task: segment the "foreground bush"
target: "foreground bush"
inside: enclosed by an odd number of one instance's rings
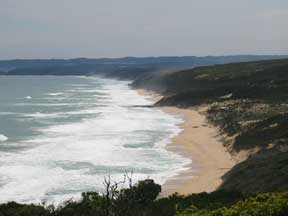
[[[8,202],[10,203],[0,205],[0,216],[50,216],[50,211],[46,209],[42,206],[39,206],[31,204],[30,205],[20,204],[13,202]]]
[[[288,193],[263,193],[265,194],[260,194],[254,197],[251,197],[244,200],[239,201],[233,205],[229,206],[225,206],[215,210],[200,209],[193,205],[190,207],[177,214],[177,216],[288,216]]]
[[[64,203],[56,208],[52,206],[46,207],[31,204],[29,205],[19,204],[12,202],[0,205],[0,216],[288,216],[288,192],[276,193],[267,193],[255,195],[251,194],[244,194],[239,192],[225,191],[220,190],[210,193],[202,193],[185,196],[174,194],[168,197],[156,199],[161,191],[161,186],[157,184],[152,180],[141,181],[134,185],[130,184],[129,188],[123,189],[118,189],[118,184],[113,184],[109,181],[106,182],[106,193],[102,194],[95,192],[88,192],[82,193],[82,199],[78,201],[69,201]]]

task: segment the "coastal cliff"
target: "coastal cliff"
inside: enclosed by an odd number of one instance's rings
[[[161,83],[162,89],[163,98],[156,102],[155,106],[174,106],[188,108],[196,108],[204,105],[209,106],[205,114],[209,122],[218,128],[220,133],[225,137],[224,144],[231,154],[238,160],[238,164],[226,173],[223,177],[223,184],[219,187],[222,189],[252,192],[284,191],[288,189],[288,71],[288,60],[278,60],[242,63],[237,63],[204,67],[173,73],[165,76]]]

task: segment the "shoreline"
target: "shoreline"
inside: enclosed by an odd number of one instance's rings
[[[176,137],[174,137],[171,143],[167,145],[167,149],[192,160],[192,161],[187,170],[182,171],[175,176],[167,180],[162,186],[162,191],[161,196],[167,196],[176,192],[183,195],[194,193],[207,192],[211,192],[217,189],[221,185],[222,181],[221,177],[234,166],[236,162],[233,159],[231,154],[227,152],[227,151],[220,140],[221,138],[218,133],[217,128],[207,123],[206,118],[202,111],[208,107],[203,107],[200,109],[195,109],[171,107],[160,107],[161,110],[170,114],[180,116],[183,118],[184,122],[179,125],[182,130]],[[139,95],[150,96],[154,102],[163,97],[152,92],[141,89],[137,91]]]

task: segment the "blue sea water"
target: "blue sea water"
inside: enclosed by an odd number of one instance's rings
[[[165,146],[181,131],[178,125],[183,121],[180,117],[170,115],[157,108],[140,107],[143,105],[150,105],[154,102],[148,97],[140,96],[128,86],[129,82],[92,77],[25,76],[1,76],[0,81],[0,202],[15,201],[25,203],[45,201],[49,203],[58,203],[71,198],[78,199],[82,191],[101,191],[103,187],[103,177],[110,174],[112,181],[122,179],[125,172],[133,172],[133,182],[150,177],[155,179],[157,183],[163,184],[166,180],[185,168],[190,161],[175,153],[166,150]]]

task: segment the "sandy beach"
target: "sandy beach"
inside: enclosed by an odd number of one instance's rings
[[[206,122],[206,118],[202,111],[206,108],[204,107],[196,110],[192,109],[182,109],[175,107],[162,107],[161,109],[166,112],[180,116],[185,120],[180,126],[183,130],[178,136],[174,138],[172,143],[166,147],[171,151],[176,152],[192,160],[192,162],[187,169],[176,176],[168,180],[162,187],[162,197],[176,192],[180,194],[186,194],[204,192],[210,192],[216,189],[220,186],[222,181],[221,178],[226,172],[234,166],[235,162],[220,141],[221,138],[218,133],[216,128]],[[152,96],[155,101],[159,99],[160,95],[153,95],[153,93],[140,90],[138,94]]]

